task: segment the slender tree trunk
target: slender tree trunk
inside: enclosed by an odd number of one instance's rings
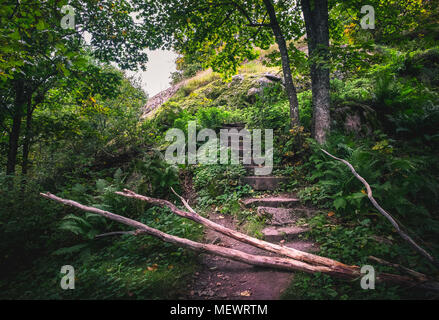
[[[12,175],[15,173],[15,169],[17,158],[18,146],[22,116],[23,105],[25,104],[24,80],[18,80],[15,85],[16,96],[15,99],[14,107],[13,122],[11,131],[9,137],[8,155],[6,172],[8,175]]]
[[[292,78],[290,64],[286,42],[276,17],[275,10],[273,4],[271,0],[263,0],[270,18],[270,24],[280,51],[282,67],[283,71],[285,88],[288,98],[290,107],[290,114],[291,126],[299,125],[299,121],[298,102],[296,89]]]
[[[328,4],[327,0],[301,0],[302,10],[304,15],[307,35],[309,56],[311,60],[311,66],[310,70],[312,85],[313,123],[313,130],[314,138],[320,143],[324,143],[330,130],[330,92],[329,69],[329,38],[328,15]]]
[[[32,117],[34,108],[32,104],[32,97],[29,95],[28,99],[26,116],[26,120],[25,135],[23,145],[22,171],[23,175],[27,175],[28,167],[29,152],[31,143],[32,127]]]

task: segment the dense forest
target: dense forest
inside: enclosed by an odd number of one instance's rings
[[[250,0],[0,0],[0,299],[438,299],[439,283],[439,2],[430,0]],[[168,135],[174,129],[191,138],[191,123],[199,133],[204,127],[217,134],[223,129],[273,130],[272,158],[269,175],[257,176],[258,163],[190,163],[189,144],[183,146],[183,161],[170,163],[165,155],[174,142]],[[148,69],[148,49],[177,52],[176,71],[170,75],[170,89],[150,97],[138,79],[126,72]],[[361,266],[373,266],[378,279],[371,291],[360,286]],[[65,265],[74,267],[74,290],[62,288]],[[207,134],[195,141],[196,148],[203,146]],[[114,218],[107,211],[129,219]],[[254,247],[240,247],[240,241]],[[263,287],[271,281],[273,288]]]

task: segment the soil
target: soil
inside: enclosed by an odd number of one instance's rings
[[[226,300],[275,300],[280,299],[282,293],[289,285],[293,278],[293,273],[252,266],[217,256],[206,254],[199,255],[200,263],[200,270],[194,274],[190,284],[188,284],[188,293],[185,299],[192,299],[199,300],[203,299]],[[205,242],[239,250],[252,254],[271,256],[276,255],[266,251],[240,242],[206,228],[205,235]],[[222,216],[215,213],[211,213],[208,219],[233,229],[236,229],[237,222],[230,216]],[[283,244],[300,250],[309,251],[313,250],[313,243],[304,241],[297,241]]]

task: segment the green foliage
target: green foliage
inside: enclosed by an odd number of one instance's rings
[[[439,220],[434,208],[438,205],[437,200],[438,183],[436,177],[439,171],[436,163],[432,160],[435,155],[417,155],[413,152],[404,153],[400,146],[396,142],[381,134],[376,141],[369,141],[355,142],[340,135],[333,135],[325,147],[330,152],[350,162],[361,176],[370,184],[375,198],[382,207],[393,215],[415,234],[422,235],[423,239],[433,239],[435,234],[439,229]],[[313,184],[299,191],[299,196],[304,200],[328,209],[332,209],[346,221],[373,221],[373,225],[377,225],[381,233],[391,234],[390,225],[372,206],[368,200],[364,186],[357,180],[343,163],[331,159],[325,155],[316,147],[315,152],[310,158],[308,163],[303,165],[302,169],[309,170],[308,180]]]
[[[172,83],[175,84],[185,79],[195,76],[197,72],[202,70],[202,65],[198,59],[198,56],[194,55],[184,55],[176,59],[176,67],[177,71],[171,73]]]
[[[257,95],[255,103],[243,110],[245,120],[249,128],[272,128],[280,131],[281,132],[288,129],[288,123],[284,119],[288,119],[289,111],[289,106],[284,92],[280,84],[275,84],[264,87],[261,95]],[[268,109],[267,106],[271,106]]]
[[[203,129],[204,128],[217,129],[227,121],[230,117],[230,113],[220,108],[214,107],[204,108],[199,110],[196,114],[197,121]]]
[[[106,222],[106,219],[99,215],[90,213],[85,213],[84,217],[80,217],[73,214],[66,215],[63,219],[63,221],[60,226],[60,230],[68,231],[74,233],[75,235],[79,235],[85,238],[90,240],[94,238],[99,232],[96,227],[96,224],[101,225]]]
[[[137,183],[139,192],[153,196],[162,197],[168,194],[171,187],[173,187],[178,193],[179,187],[178,172],[176,168],[168,164],[161,158],[156,155],[148,155],[143,161],[137,160],[135,165],[134,174],[140,176],[140,177]]]
[[[292,182],[283,189],[297,192],[304,203],[320,207],[323,212],[304,222],[311,227],[310,235],[320,246],[320,255],[357,265],[366,264],[369,254],[427,273],[433,270],[401,240],[388,223],[370,204],[363,187],[345,165],[325,156],[310,137],[313,110],[308,68],[302,37],[304,28],[299,6],[280,1],[273,2],[277,18],[288,45],[293,75],[297,84],[301,125],[290,129],[288,100],[280,83],[267,85],[257,96],[247,94],[250,89],[261,89],[259,80],[265,72],[279,72],[279,55],[271,29],[251,27],[240,6],[248,10],[255,23],[269,23],[263,1],[183,1],[176,7],[174,1],[124,0],[112,2],[73,0],[68,3],[84,10],[75,16],[76,30],[65,30],[60,27],[60,7],[68,2],[6,1],[0,9],[0,126],[0,165],[6,165],[12,128],[18,124],[25,128],[26,103],[29,98],[32,113],[30,131],[18,133],[16,175],[8,176],[0,172],[0,298],[9,299],[152,299],[181,297],[197,263],[195,254],[153,238],[129,235],[95,238],[97,234],[130,229],[93,214],[85,213],[47,201],[38,195],[44,191],[129,217],[176,236],[197,240],[202,237],[202,227],[172,214],[168,210],[116,195],[115,191],[128,188],[149,196],[171,199],[170,186],[181,192],[178,168],[164,162],[159,152],[166,146],[163,138],[169,128],[181,128],[186,134],[188,121],[196,121],[198,127],[217,129],[226,123],[246,122],[248,128],[274,128],[274,165],[284,165],[273,173],[289,177]],[[357,1],[330,2],[332,134],[324,148],[351,163],[370,184],[377,201],[408,228],[409,233],[421,235],[434,256],[438,256],[438,164],[439,120],[437,22],[435,16],[437,5],[434,1],[390,1],[372,0],[379,22],[373,31],[359,28],[360,13]],[[246,232],[259,238],[266,221],[250,210],[242,210],[239,200],[254,193],[249,186],[240,185],[239,178],[247,173],[242,166],[201,165],[185,168],[192,173],[200,213],[212,211],[236,216]],[[160,108],[153,119],[140,119],[146,96],[139,84],[103,62],[116,62],[122,68],[142,67],[146,59],[145,49],[171,48],[181,53],[173,82],[191,77],[170,100]],[[297,274],[285,297],[321,299],[370,299],[418,297],[412,289],[402,293],[396,286],[380,286],[365,293],[356,282],[348,283],[319,274],[311,275]],[[76,267],[77,289],[65,291],[59,288],[60,267],[68,262]],[[361,133],[340,133],[348,114],[361,117]],[[92,34],[90,47],[84,48],[80,41],[84,30]],[[29,142],[28,169],[24,175],[25,145]],[[142,25],[134,22],[133,13],[143,20]],[[241,75],[229,81],[229,77],[239,69]],[[381,265],[377,271],[396,271]]]
[[[397,242],[398,236],[393,234],[373,217],[365,218],[359,218],[354,222],[348,221],[338,214],[330,218],[326,215],[319,214],[308,221],[311,231],[310,235],[319,245],[319,254],[349,264],[362,266],[372,264],[368,257],[372,255],[407,266],[416,266],[418,271],[420,267],[427,267],[422,272],[429,272],[429,268],[424,265],[408,246]],[[345,281],[318,273],[313,275],[305,274],[297,274],[291,285],[283,294],[283,299],[327,299],[331,300],[364,299],[424,299],[429,297],[430,293],[420,290],[403,290],[398,286],[381,283],[376,283],[375,290],[365,290],[361,288],[360,281]],[[373,264],[376,273],[385,272],[398,273],[398,271],[386,266]]]
[[[240,165],[200,165],[194,169],[194,175],[193,179],[194,187],[198,193],[198,205],[201,207],[205,207],[209,205],[215,205],[222,204],[224,212],[234,213],[240,209],[238,202],[240,198],[250,193],[251,189],[247,186],[239,186],[239,178],[245,174],[245,169]]]
[[[439,63],[439,47],[434,47],[424,51],[419,50],[412,52],[407,53],[404,62],[404,68],[400,72],[401,75],[406,76],[412,76],[425,83],[430,86],[439,86],[439,79],[438,75]]]
[[[254,27],[248,25],[255,23],[267,23],[268,17],[266,5],[261,1],[239,1],[230,3],[216,0],[212,1],[202,1],[195,3],[191,1],[183,1],[177,8],[172,2],[165,0],[159,2],[145,1],[133,1],[138,6],[141,16],[161,29],[154,32],[162,39],[173,40],[172,44],[177,51],[189,57],[195,57],[202,62],[204,68],[211,67],[214,71],[219,72],[228,77],[236,72],[239,65],[246,60],[253,60],[258,56],[255,47],[266,49],[275,41],[271,28],[259,28],[256,33]],[[275,7],[277,20],[283,30],[285,39],[290,40],[304,35],[300,16],[300,7],[296,5],[292,7],[290,3],[276,2]]]

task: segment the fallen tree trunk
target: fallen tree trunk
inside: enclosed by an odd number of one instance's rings
[[[41,193],[41,196],[81,210],[98,214],[107,218],[135,228],[133,235],[146,234],[156,237],[164,241],[201,253],[209,253],[252,265],[290,271],[302,271],[308,273],[322,273],[346,279],[356,280],[361,276],[358,267],[352,267],[351,271],[344,268],[331,268],[321,265],[317,266],[293,259],[248,254],[241,251],[210,244],[203,244],[190,240],[170,235],[150,227],[135,220],[93,207],[86,206],[74,201],[61,198],[49,193]],[[380,281],[415,286],[419,286],[431,290],[439,291],[439,284],[435,282],[421,283],[415,281],[409,277],[391,274],[381,273],[375,280]],[[175,205],[171,204],[177,209]]]
[[[328,267],[334,270],[340,269],[344,272],[351,272],[359,268],[355,266],[349,266],[334,260],[298,250],[293,248],[282,246],[255,238],[234,230],[228,228],[203,217],[196,213],[187,203],[183,198],[177,195],[182,200],[184,205],[188,208],[190,212],[187,212],[179,209],[172,203],[166,200],[153,198],[137,194],[125,188],[123,192],[117,192],[115,193],[123,196],[140,200],[153,204],[167,207],[174,213],[181,217],[186,218],[201,224],[213,230],[223,234],[241,242],[257,247],[264,250],[272,252],[297,260],[309,263],[313,265],[319,265]]]
[[[402,230],[400,226],[391,215],[380,206],[372,195],[372,191],[370,186],[366,180],[358,174],[352,165],[347,161],[343,159],[334,156],[322,148],[321,151],[334,159],[339,161],[343,163],[348,166],[355,177],[366,187],[367,191],[367,195],[369,199],[373,205],[392,225],[396,230],[401,237],[406,241],[419,253],[423,256],[436,267],[439,268],[439,262],[429,253],[419,245],[406,233]]]
[[[170,235],[132,219],[128,218],[106,211],[96,208],[83,205],[75,201],[61,198],[49,193],[40,193],[43,197],[89,212],[101,215],[107,218],[135,228],[136,230],[132,235],[147,234],[156,237],[164,241],[201,253],[209,253],[256,266],[276,268],[277,269],[293,271],[301,271],[311,273],[319,272],[341,276],[343,276],[344,272],[337,272],[326,267],[322,266],[313,266],[297,260],[284,258],[263,256],[248,254],[241,251],[210,244],[204,244],[183,238]],[[352,275],[345,275],[349,278],[352,278]]]

